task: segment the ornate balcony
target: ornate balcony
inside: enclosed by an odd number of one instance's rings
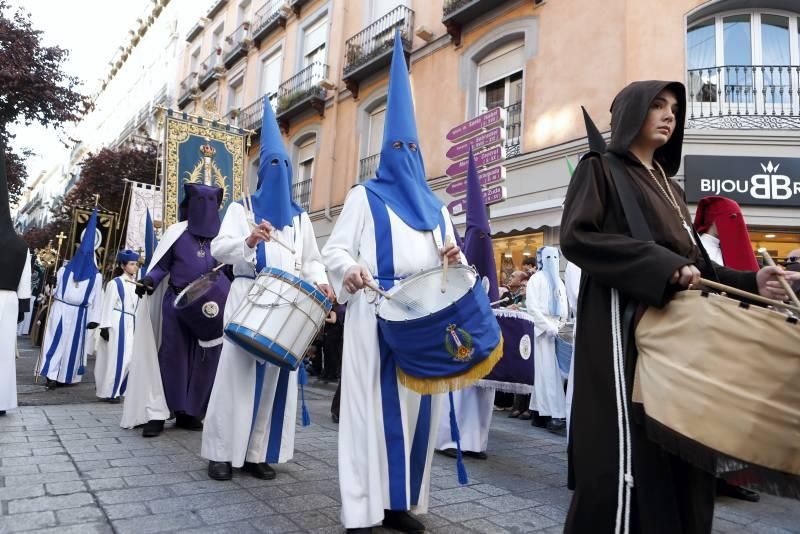
[[[395,33],[399,29],[407,60],[411,52],[414,11],[404,6],[398,6],[363,30],[346,41],[345,50],[345,62],[343,72],[343,81],[354,97],[358,99],[359,83],[369,76],[385,68],[390,64]]]
[[[380,161],[380,153],[361,159],[359,165],[358,183],[362,183],[374,177]]]
[[[505,0],[445,0],[443,6],[443,17],[442,21],[456,46],[460,46],[462,29],[463,25],[473,20],[483,14],[496,8],[507,1]]]
[[[262,126],[263,114],[263,97],[259,97],[258,99],[246,107],[242,109],[239,115],[239,124],[241,128],[247,129],[259,132]],[[277,95],[274,93],[268,97],[269,102],[273,102]]]
[[[231,67],[240,59],[246,56],[249,48],[252,42],[249,31],[250,27],[250,22],[243,22],[236,30],[226,37],[225,42],[225,50],[223,62],[226,69]]]
[[[293,200],[305,210],[308,211],[310,206],[311,186],[312,180],[308,179],[293,184]]]
[[[295,15],[295,16],[299,18],[301,14],[301,10],[304,5],[310,2],[310,0],[290,0],[290,6]]]
[[[324,116],[326,89],[321,85],[328,75],[328,66],[318,62],[314,62],[297,74],[280,85],[278,91],[278,101],[276,111],[276,117],[281,128],[284,132],[288,132],[291,118],[310,109],[317,111],[320,116]]]
[[[285,28],[288,15],[285,5],[285,0],[267,0],[265,4],[255,13],[252,29],[252,38],[255,44],[259,45],[261,41],[278,28]]]
[[[217,48],[202,62],[198,80],[198,86],[201,91],[206,89],[218,75],[224,72],[224,67],[220,59],[221,55],[221,49]]]
[[[183,109],[192,99],[194,97],[197,85],[197,72],[192,72],[185,79],[180,82],[177,103],[179,109]]]
[[[774,66],[726,65],[706,68],[688,70],[687,76],[688,128],[751,129],[800,129],[800,66]]]

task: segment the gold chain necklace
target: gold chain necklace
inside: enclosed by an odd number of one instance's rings
[[[646,170],[664,196],[675,211],[683,227],[694,245],[697,246],[692,228],[685,219],[675,196],[670,186],[666,175],[661,166],[657,161],[653,160],[653,162],[659,171],[664,181],[664,185],[659,181],[652,170],[648,166],[643,163],[643,165]]]

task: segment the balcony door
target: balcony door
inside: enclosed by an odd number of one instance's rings
[[[283,59],[281,50],[277,50],[262,60],[261,65],[260,95],[268,95],[269,100],[275,110],[277,99],[277,94],[281,79],[282,61]]]
[[[293,197],[294,201],[308,211],[310,204],[310,200],[311,186],[313,178],[316,147],[316,136],[311,136],[309,139],[301,143],[297,148],[297,172],[294,179],[293,190]]]
[[[523,48],[524,44],[521,40],[500,47],[488,55],[480,62],[478,71],[479,97],[478,107],[479,113],[499,106],[506,110],[506,146],[507,158],[520,154],[521,120],[523,93],[523,71],[524,61]]]

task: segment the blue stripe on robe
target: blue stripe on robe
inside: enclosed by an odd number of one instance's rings
[[[85,346],[86,326],[88,301],[91,295],[96,278],[96,276],[91,276],[89,280],[82,303],[79,307],[78,316],[73,334],[72,343],[68,360],[68,365],[65,380],[66,385],[73,383],[73,374],[78,353],[80,352],[80,360],[82,365],[83,353]]]
[[[119,278],[115,278],[115,282],[120,300],[120,319],[119,319],[117,351],[115,375],[111,398],[115,398],[121,394],[118,390],[120,387],[125,347],[125,294],[122,280]]]

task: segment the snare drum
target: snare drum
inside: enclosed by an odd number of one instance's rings
[[[211,347],[221,344],[222,340],[224,320],[224,310],[230,286],[230,281],[226,275],[219,270],[207,273],[186,286],[177,296],[173,305],[176,310],[179,321],[197,338],[200,345],[204,347]]]
[[[442,267],[430,269],[400,281],[388,293],[388,297],[377,305],[378,325],[382,339],[390,350],[397,366],[400,383],[421,394],[443,393],[472,385],[489,373],[502,356],[502,339],[499,326],[490,305],[486,293],[472,268],[461,264],[448,267],[446,288],[442,291]]]
[[[279,268],[267,268],[258,275],[249,292],[226,326],[225,333],[228,339],[246,351],[260,362],[268,362],[283,368],[297,370],[308,348],[324,325],[324,321],[333,305],[317,287]]]

